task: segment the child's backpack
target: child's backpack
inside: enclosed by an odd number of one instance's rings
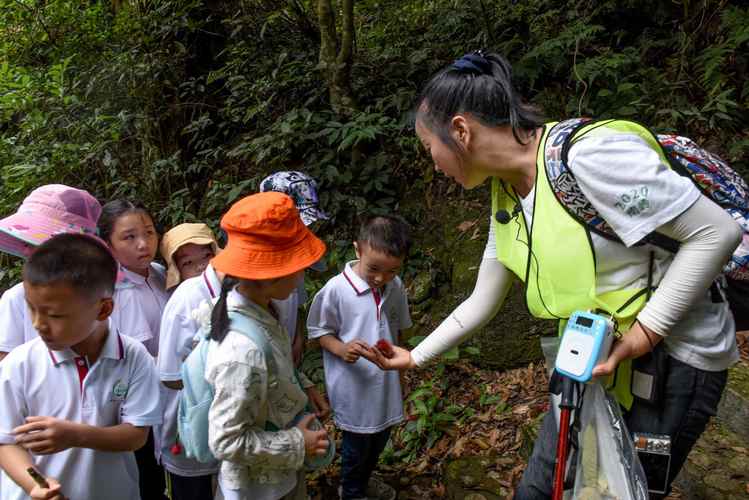
[[[690,178],[704,195],[719,205],[737,221],[744,231],[742,241],[723,270],[728,282],[727,297],[735,317],[738,330],[749,328],[749,188],[743,178],[719,157],[701,148],[689,138],[670,134],[655,134],[646,127],[636,122],[620,120],[606,120],[594,121],[583,117],[560,122],[552,127],[547,139],[544,154],[547,177],[558,200],[571,216],[597,234],[611,240],[622,243],[616,234],[585,197],[567,163],[567,154],[572,144],[586,133],[597,126],[624,125],[628,133],[636,133],[650,143],[654,137],[660,146],[672,169],[681,175]],[[639,243],[651,243],[674,253],[678,248],[678,242],[658,233],[652,232]],[[580,128],[592,125],[584,133],[577,134]]]
[[[209,332],[201,329],[199,342],[181,365],[181,376],[183,385],[178,406],[178,434],[184,451],[187,457],[204,463],[216,461],[209,447],[208,430],[209,411],[214,395],[213,387],[205,380],[205,368],[210,340],[208,336]],[[232,329],[246,336],[262,349],[267,364],[269,380],[275,377],[278,371],[270,345],[264,333],[255,322],[241,312],[229,308],[228,313]],[[327,455],[304,461],[308,468],[315,469],[324,467],[331,463],[335,453],[334,441],[330,440]],[[266,422],[265,429],[269,431],[279,431],[271,422]],[[292,425],[296,424],[310,409],[306,409],[293,420]],[[322,426],[315,420],[314,429]]]

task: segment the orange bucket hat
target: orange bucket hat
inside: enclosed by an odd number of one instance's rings
[[[228,236],[228,244],[211,262],[214,268],[233,277],[256,280],[271,279],[289,275],[306,268],[319,260],[325,252],[326,246],[303,223],[293,201],[288,195],[277,192],[265,192],[248,196],[235,203],[221,219],[221,226]]]

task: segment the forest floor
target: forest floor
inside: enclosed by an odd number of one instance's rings
[[[442,436],[410,463],[398,462],[378,465],[378,473],[397,490],[399,500],[448,498],[452,499],[469,498],[477,500],[510,499],[526,465],[541,418],[548,408],[548,380],[543,362],[532,363],[525,367],[505,371],[483,370],[466,361],[461,360],[447,366],[443,376],[447,383],[436,389],[448,404],[472,409],[468,417],[446,428]],[[314,500],[329,500],[338,498],[337,491],[340,474],[340,461],[322,472],[308,474],[309,493]],[[749,363],[749,331],[737,335],[743,360]],[[423,379],[430,376],[428,371],[414,371],[407,374],[407,385],[413,388]],[[475,470],[453,468],[452,464],[481,456],[480,465],[473,466],[469,460],[464,463]],[[329,421],[327,426],[340,444],[340,436]],[[676,489],[668,499],[681,499],[681,492]],[[397,439],[403,439],[404,425],[396,433]]]

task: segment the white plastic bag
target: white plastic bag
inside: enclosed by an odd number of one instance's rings
[[[580,427],[573,498],[580,500],[648,500],[646,477],[635,451],[633,441],[626,427],[618,403],[604,389],[600,383],[594,382],[587,384],[579,414]]]

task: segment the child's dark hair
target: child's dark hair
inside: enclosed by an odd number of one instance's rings
[[[497,126],[510,125],[516,142],[524,144],[518,131],[523,131],[533,136],[537,128],[543,125],[543,118],[536,108],[523,102],[513,86],[511,65],[500,55],[479,50],[465,55],[433,76],[424,87],[417,101],[416,112],[416,119],[420,121],[454,151],[459,151],[460,147],[450,134],[451,119],[457,114],[462,113],[470,114],[485,126]]]
[[[410,234],[410,228],[407,222],[401,217],[394,215],[379,215],[368,218],[361,226],[356,241],[359,246],[366,245],[371,249],[384,253],[392,257],[405,258],[410,250],[411,243]]]
[[[103,243],[92,237],[80,234],[60,234],[51,238],[35,249],[23,266],[23,281],[33,286],[44,286],[56,284],[66,284],[81,294],[91,298],[97,298],[103,294],[113,294],[118,268],[117,262]]]
[[[100,237],[107,242],[111,242],[111,235],[116,222],[120,217],[126,214],[137,212],[143,213],[149,217],[153,222],[154,220],[147,208],[141,202],[132,202],[128,200],[120,199],[116,199],[103,205],[101,213],[97,223],[98,232]]]
[[[222,342],[229,330],[230,322],[228,315],[227,304],[227,296],[229,291],[238,284],[239,280],[231,276],[226,275],[223,280],[220,294],[218,300],[214,306],[211,313],[211,321],[210,338],[218,342]]]

